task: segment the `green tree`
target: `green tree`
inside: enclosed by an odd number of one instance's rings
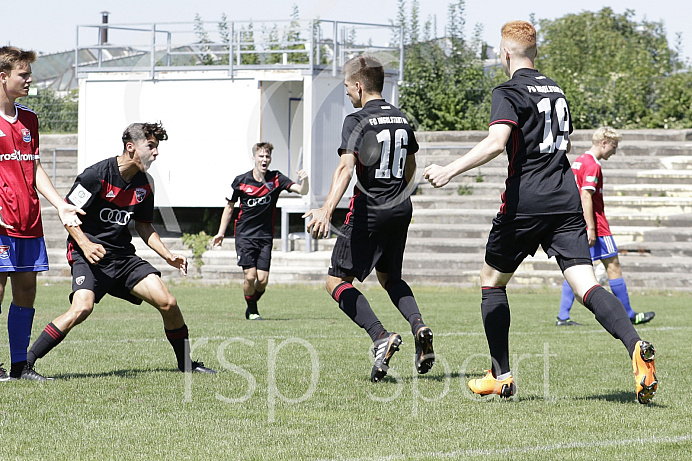
[[[45,133],[76,133],[78,128],[78,90],[74,90],[63,96],[58,96],[55,91],[48,89],[39,89],[35,95],[22,98],[19,102],[33,110],[38,115],[40,132]]]
[[[243,26],[239,35],[241,54],[241,64],[255,65],[260,63],[259,55],[256,52],[253,23],[251,22],[247,25],[247,29]]]
[[[274,51],[265,54],[263,61],[263,63],[274,64],[281,63],[283,58],[281,53],[275,51],[281,49],[281,43],[279,37],[278,27],[275,23],[272,28],[268,30],[263,25],[264,42],[268,44],[268,50]]]
[[[577,14],[570,14],[555,20],[539,20],[539,53],[536,62],[537,68],[555,80],[564,90],[570,103],[573,122],[576,128],[593,128],[603,124],[621,128],[637,128],[654,127],[660,124],[660,117],[655,115],[660,105],[663,89],[667,87],[666,79],[670,77],[676,60],[675,53],[670,50],[662,24],[655,22],[637,22],[633,21],[634,11],[628,9],[622,14],[616,14],[608,6],[597,12],[584,12]]]
[[[288,62],[302,64],[310,62],[308,56],[304,51],[306,49],[301,36],[301,28],[299,18],[300,18],[298,4],[294,4],[291,16],[291,21],[284,36],[285,49],[290,50],[298,50],[304,52],[289,53],[287,58]]]
[[[449,5],[447,34],[445,38],[408,43],[406,47],[403,84],[400,88],[400,106],[414,121],[420,130],[466,130],[486,128],[490,111],[491,89],[500,81],[495,73],[485,74],[482,60],[467,45],[463,33],[464,17],[464,0],[459,0]],[[415,24],[407,22],[404,15],[403,24],[408,31],[403,35],[414,38],[418,33],[412,33],[411,28]],[[476,27],[473,43],[481,43],[480,35],[482,28]],[[418,18],[418,2],[413,2],[411,16]],[[424,37],[429,38],[431,25],[429,21],[425,26]]]
[[[226,53],[222,55],[219,64],[223,65],[227,65],[229,64],[231,40],[230,33],[230,29],[228,23],[228,19],[225,13],[222,13],[221,19],[218,25],[218,31],[221,42],[223,45],[223,51]]]
[[[683,128],[692,128],[692,72],[688,71],[686,72],[680,72],[672,75],[664,79],[656,99],[656,110],[649,121],[649,125],[654,127],[682,129]]]
[[[202,21],[201,16],[197,13],[195,16],[193,29],[194,33],[197,37],[197,43],[200,44],[200,56],[201,64],[206,65],[210,65],[214,64],[214,59],[211,53],[209,44],[212,43]]]

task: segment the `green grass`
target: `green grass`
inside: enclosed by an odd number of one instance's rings
[[[370,383],[369,338],[344,315],[321,287],[271,286],[259,306],[264,322],[246,322],[240,286],[200,287],[181,285],[170,288],[184,311],[197,357],[220,372],[217,376],[183,375],[177,371],[158,313],[148,305],[138,307],[107,297],[85,323],[75,328],[61,345],[37,363],[37,371],[59,379],[49,383],[15,381],[0,384],[0,456],[5,459],[378,459],[498,458],[519,459],[686,459],[692,458],[692,411],[686,379],[692,365],[690,344],[692,295],[686,293],[631,295],[635,308],[657,310],[656,320],[638,330],[656,346],[660,389],[652,405],[637,404],[630,362],[623,345],[604,332],[586,309],[575,305],[572,318],[587,325],[560,329],[553,325],[559,301],[559,291],[508,291],[513,314],[510,344],[519,394],[511,401],[471,396],[464,382],[470,377],[480,376],[489,363],[480,315],[479,291],[414,287],[426,323],[433,328],[438,361],[428,375],[418,376],[412,368],[413,342],[408,326],[380,288],[363,289],[387,329],[401,332],[405,343],[392,360],[392,377],[377,385]],[[67,307],[68,285],[39,286],[33,338]],[[0,357],[9,362],[3,311]]]

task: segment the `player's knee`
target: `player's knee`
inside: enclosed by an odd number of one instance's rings
[[[179,309],[176,298],[172,294],[168,294],[159,301],[159,310],[166,313],[175,311]]]
[[[73,326],[78,324],[84,321],[93,311],[93,305],[89,304],[83,304],[73,304],[70,309],[71,317],[71,322]]]
[[[36,285],[30,285],[20,286],[18,284],[12,288],[12,294],[13,302],[17,305],[24,307],[32,307],[34,303],[36,295]]]
[[[262,274],[260,274],[258,273],[256,281],[257,285],[264,287],[268,284],[268,273]]]

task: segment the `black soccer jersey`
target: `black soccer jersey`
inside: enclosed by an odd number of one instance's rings
[[[133,219],[144,222],[153,222],[154,204],[153,180],[148,174],[139,172],[129,181],[125,181],[120,173],[116,157],[111,157],[86,168],[76,179],[66,199],[70,203],[80,207],[87,213],[79,218],[82,222],[81,229],[92,242],[102,244],[107,253],[119,255],[134,254],[135,250],[128,224]],[[68,236],[68,261],[72,261],[71,250],[82,251],[72,238]]]
[[[294,184],[292,180],[278,171],[268,171],[265,175],[265,182],[259,182],[254,179],[253,170],[236,177],[232,183],[233,193],[229,200],[234,203],[240,199],[239,211],[235,223],[235,236],[247,238],[273,238],[274,232],[275,213],[277,200],[281,191],[286,190]]]
[[[342,131],[342,141],[338,151],[340,155],[346,152],[354,152],[357,158],[356,167],[357,183],[354,188],[346,223],[358,228],[366,228],[372,231],[382,230],[391,225],[410,222],[412,207],[409,195],[406,191],[407,184],[404,174],[404,169],[407,155],[414,155],[419,149],[413,130],[406,116],[398,109],[384,100],[380,99],[368,101],[361,110],[347,116],[344,121]]]
[[[563,92],[555,82],[533,69],[524,68],[516,71],[511,79],[495,88],[493,92],[490,124],[505,123],[512,126],[512,131],[506,146],[509,164],[505,191],[502,196],[500,213],[510,215],[536,215],[562,213],[581,213],[581,202],[566,152],[572,127],[568,105]]]

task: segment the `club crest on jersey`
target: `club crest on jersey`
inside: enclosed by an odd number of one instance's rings
[[[275,186],[274,187],[274,183],[266,183],[266,186],[269,191],[272,191],[273,190]]]
[[[24,127],[21,131],[23,141],[28,143],[31,142],[31,134],[29,130],[25,128]]]
[[[139,202],[140,203],[145,199],[147,191],[143,188],[136,188],[135,191],[135,197],[138,203]]]
[[[79,286],[81,286],[85,280],[85,276],[80,276],[75,279],[75,283]]]
[[[9,253],[10,247],[6,245],[1,245],[0,248],[0,259],[9,259]]]

